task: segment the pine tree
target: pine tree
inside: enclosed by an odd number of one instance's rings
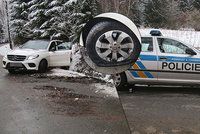
[[[39,0],[33,0],[28,3],[30,7],[29,10],[30,14],[28,15],[29,21],[26,25],[30,27],[31,29],[31,37],[34,38],[44,38],[49,39],[50,37],[50,33],[49,28],[50,26],[49,21],[51,17],[47,14],[46,13],[49,7],[48,7],[50,2],[52,1],[48,0],[43,0],[45,1]]]
[[[179,1],[180,5],[179,6],[182,11],[184,12],[188,11],[192,11],[194,7],[193,4],[194,4],[194,0],[181,0]]]
[[[69,12],[67,8],[66,8],[64,4],[65,4],[66,0],[53,0],[49,5],[50,8],[47,10],[46,14],[51,16],[51,20],[50,18],[49,23],[51,25],[49,30],[51,31],[51,38],[54,39],[59,39],[68,41],[69,40],[68,36],[69,38],[69,30],[70,26],[68,22],[69,22],[68,18],[69,16],[68,12]]]
[[[141,10],[143,9],[140,8],[141,6],[139,2],[140,1],[136,1],[132,3],[131,8],[131,12],[132,12],[129,17],[129,18],[133,20],[134,23],[138,26],[140,26],[142,23],[142,11]]]
[[[200,10],[200,0],[195,0],[193,3],[194,7],[198,10]]]
[[[13,38],[13,42],[16,44],[20,44],[23,43],[29,39],[29,28],[27,26],[23,26],[28,22],[28,7],[29,9],[27,2],[28,1],[20,0],[11,0],[10,3],[11,7],[10,12],[10,17],[11,17],[10,21],[11,25],[10,23],[11,29],[11,34]]]
[[[72,42],[77,42],[79,38],[81,31],[86,22],[93,18],[95,16],[99,13],[98,2],[95,0],[70,0],[65,4],[67,8],[68,6],[69,12],[69,18],[67,18],[71,21],[69,23],[71,26],[70,38]]]
[[[3,29],[3,25],[1,24],[0,24],[0,43],[4,42],[3,41],[4,35]]]
[[[166,25],[166,23],[167,19],[165,15],[167,14],[167,10],[166,9],[167,5],[167,1],[163,0],[149,0],[145,6],[144,14],[145,18],[145,24],[148,26],[155,27],[153,28],[165,27]]]

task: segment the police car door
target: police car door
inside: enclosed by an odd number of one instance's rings
[[[131,80],[128,82],[133,82],[137,81],[138,83],[141,82],[141,83],[148,82],[157,82],[157,72],[151,70],[156,70],[158,69],[157,62],[157,55],[156,48],[154,44],[155,44],[155,37],[142,37],[142,50],[139,59],[137,61],[128,72],[129,72],[130,75],[128,76],[131,76]]]
[[[158,48],[158,61],[158,80],[160,81],[174,83],[189,83],[194,82],[200,80],[200,78],[197,73],[199,70],[200,72],[200,60],[196,50],[192,49],[180,42],[172,39],[159,37],[157,38]]]

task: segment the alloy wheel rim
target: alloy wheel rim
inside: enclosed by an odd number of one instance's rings
[[[121,79],[120,74],[115,74],[114,77],[114,84],[116,87],[120,85],[121,81]]]
[[[126,59],[130,56],[133,51],[134,47],[134,44],[132,39],[129,35],[122,31],[116,30],[114,31],[109,31],[101,35],[98,39],[96,43],[96,51],[99,56],[100,57],[106,61],[113,61],[118,62],[122,61]]]

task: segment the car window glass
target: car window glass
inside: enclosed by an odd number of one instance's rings
[[[49,41],[41,40],[31,40],[23,44],[20,48],[23,49],[31,49],[38,50],[43,49],[41,50],[46,49],[47,49],[50,42]]]
[[[71,47],[70,43],[65,42],[58,45],[58,51],[66,50],[70,50],[71,48]]]
[[[153,39],[150,37],[143,37],[142,40],[142,52],[152,52],[153,50]]]
[[[182,43],[175,40],[162,38],[158,38],[157,41],[158,39],[158,43],[160,50],[160,52],[165,53],[180,54],[186,54],[186,50],[188,47],[183,44]]]
[[[56,51],[56,43],[54,42],[52,42],[50,46],[49,51]]]

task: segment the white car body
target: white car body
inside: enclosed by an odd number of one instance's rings
[[[8,69],[19,69],[34,70],[38,70],[40,62],[43,60],[46,60],[48,64],[48,67],[63,67],[70,66],[71,60],[71,53],[72,53],[71,49],[58,49],[59,45],[64,44],[60,42],[62,41],[54,40],[52,41],[48,41],[49,43],[46,49],[40,50],[27,49],[23,49],[19,48],[8,52],[6,56],[4,56],[3,61],[3,68]],[[55,45],[56,43],[56,50],[54,51],[50,51],[50,47],[54,44]]]

